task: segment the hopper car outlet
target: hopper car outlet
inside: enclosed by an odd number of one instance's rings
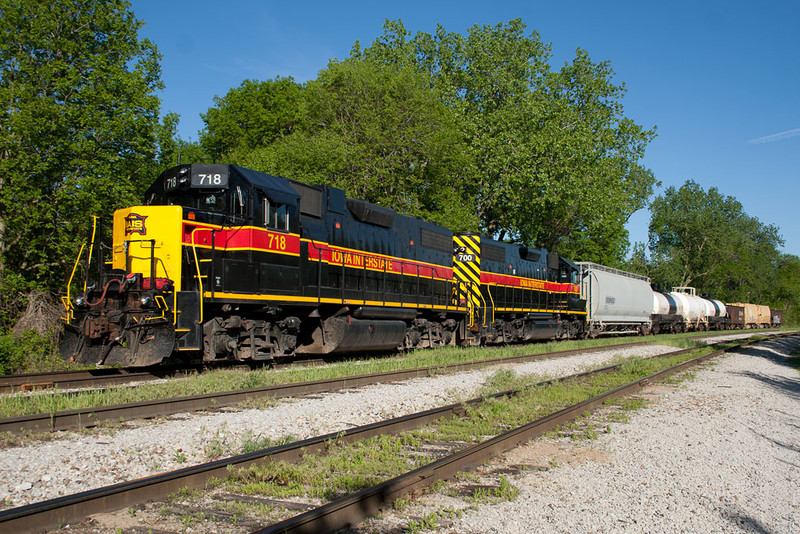
[[[146,192],[143,204],[118,210],[114,216],[111,249],[100,243],[101,229],[95,228],[92,239],[80,250],[64,301],[65,334],[61,354],[68,361],[100,365],[152,366],[172,357],[209,362],[271,360],[295,355],[508,343],[539,339],[557,339],[611,333],[723,328],[732,322],[724,305],[695,314],[696,295],[651,292],[648,280],[592,264],[574,263],[549,251],[501,242],[476,234],[464,234],[360,200],[347,198],[344,191],[330,186],[312,186],[232,165],[180,165],[163,172]],[[763,326],[764,317],[741,303],[741,327]],[[767,324],[776,318],[767,310]]]

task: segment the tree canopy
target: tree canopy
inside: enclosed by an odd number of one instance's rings
[[[651,203],[652,216],[649,228],[650,249],[653,255],[653,269],[651,276],[669,285],[693,285],[724,300],[764,303],[769,300],[781,257],[778,248],[783,244],[778,229],[746,214],[741,204],[734,198],[723,194],[715,187],[705,190],[691,179],[679,188],[670,187]]]
[[[624,85],[615,84],[609,62],[594,63],[585,51],[578,50],[573,61],[554,71],[549,67],[550,47],[518,19],[494,26],[473,26],[466,36],[438,27],[434,34],[419,33],[412,37],[401,21],[386,21],[383,35],[365,49],[357,41],[348,60],[333,62],[303,88],[286,79],[244,83],[217,101],[204,117],[207,127],[200,139],[213,158],[227,157],[263,170],[317,183],[329,183],[345,188],[348,193],[413,215],[422,215],[457,230],[478,230],[498,238],[544,247],[578,258],[606,263],[620,263],[629,245],[625,224],[632,213],[645,206],[657,180],[639,161],[656,131],[635,124],[623,114]]]
[[[441,100],[457,113],[462,148],[467,158],[463,179],[465,200],[469,201],[480,218],[481,230],[491,235],[532,245],[540,245],[583,260],[616,263],[623,258],[629,242],[624,226],[631,214],[644,207],[656,181],[651,171],[639,164],[646,146],[655,135],[655,129],[645,129],[623,115],[624,85],[615,85],[609,62],[594,63],[580,48],[572,62],[555,71],[550,68],[550,45],[542,43],[536,31],[525,35],[526,26],[518,18],[504,25],[471,27],[467,36],[449,32],[439,25],[435,34],[418,33],[413,38],[400,21],[386,21],[383,35],[365,50],[354,46],[353,57],[396,65],[410,64],[428,73]]]
[[[284,80],[246,82],[216,102],[221,106],[203,116],[208,126],[201,137],[201,144],[206,147],[221,138],[217,146],[228,146],[219,152],[228,160],[256,169],[315,184],[330,184],[346,190],[349,195],[394,208],[406,214],[422,216],[458,230],[477,230],[477,218],[471,215],[457,191],[462,164],[454,113],[441,103],[430,88],[430,81],[425,74],[408,67],[387,68],[372,61],[332,61],[319,77],[302,87]],[[214,124],[237,125],[239,145],[232,147],[223,140],[229,137],[211,133]],[[273,102],[287,99],[287,93],[292,95],[292,112],[275,111]],[[249,124],[252,116],[268,117],[259,130]],[[232,103],[250,101],[247,109]],[[248,101],[244,94],[254,95]]]
[[[53,290],[62,286],[78,251],[78,243],[87,237],[92,215],[110,216],[114,208],[134,200],[153,172],[160,101],[154,92],[161,87],[159,57],[155,45],[137,35],[142,23],[135,18],[128,3],[121,0],[68,0],[50,3],[40,0],[0,0],[0,195],[0,281],[5,288],[34,286]]]

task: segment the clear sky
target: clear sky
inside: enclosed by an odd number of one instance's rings
[[[550,0],[508,1],[438,0],[302,2],[262,0],[131,0],[134,13],[145,25],[140,34],[152,40],[162,53],[163,109],[181,115],[179,134],[184,140],[196,140],[204,125],[199,115],[213,105],[213,96],[222,96],[246,79],[260,80],[292,76],[298,83],[314,79],[332,58],[345,59],[357,39],[365,47],[381,34],[385,19],[401,19],[412,34],[421,31],[432,33],[439,22],[449,31],[465,34],[472,25],[492,25],[518,18],[552,45],[554,70],[573,58],[577,48],[585,49],[594,62],[609,61],[616,74],[613,81],[626,84],[627,93],[623,101],[625,115],[644,127],[657,127],[658,136],[649,146],[643,162],[663,184],[655,193],[692,179],[707,190],[714,187],[742,203],[747,214],[779,228],[786,245],[782,251],[800,256],[800,14],[800,3],[795,0],[761,1],[628,1]],[[639,211],[628,224],[632,241],[646,241],[649,212]]]

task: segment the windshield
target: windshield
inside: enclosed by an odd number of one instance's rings
[[[153,195],[147,205],[174,205],[206,211],[228,213],[228,191],[215,192],[205,191],[200,191],[192,193],[161,195]]]

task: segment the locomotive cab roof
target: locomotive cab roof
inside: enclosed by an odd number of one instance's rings
[[[263,173],[231,164],[187,164],[175,166],[164,171],[148,189],[145,194],[146,203],[154,196],[174,193],[186,193],[192,191],[200,192],[213,190],[226,190],[238,185],[246,185],[261,191],[274,202],[286,204],[297,204],[300,195],[289,183],[287,179]]]

